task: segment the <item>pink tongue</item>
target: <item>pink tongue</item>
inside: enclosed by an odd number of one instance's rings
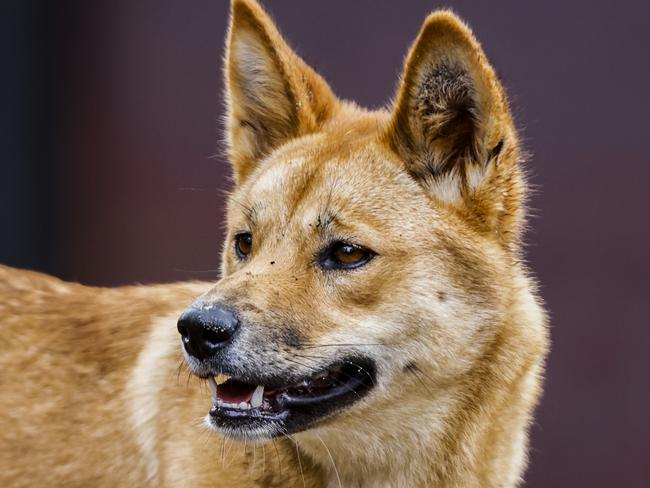
[[[233,403],[250,402],[254,393],[256,386],[247,384],[233,380],[229,380],[217,387],[217,398],[227,403]]]

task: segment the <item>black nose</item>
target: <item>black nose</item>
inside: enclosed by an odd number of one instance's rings
[[[182,341],[187,352],[198,359],[205,359],[212,356],[220,349],[229,343],[239,326],[239,321],[233,312],[217,305],[212,305],[211,307],[201,308],[190,308],[183,313],[177,322],[177,328],[182,337]]]

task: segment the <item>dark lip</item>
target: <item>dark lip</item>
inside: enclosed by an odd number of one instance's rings
[[[350,379],[343,384],[333,388],[328,389],[325,393],[319,395],[309,396],[293,396],[287,393],[280,396],[285,405],[291,406],[302,405],[308,405],[315,404],[335,399],[350,392],[355,392],[358,388],[363,387],[364,382],[370,379],[362,368],[360,368],[359,375],[351,377]]]
[[[284,391],[277,396],[278,411],[250,410],[241,410],[212,406],[209,413],[210,420],[216,427],[231,432],[237,431],[244,437],[248,431],[264,429],[269,430],[272,437],[279,436],[274,432],[294,433],[311,428],[361,400],[371,391],[375,384],[376,374],[376,367],[374,362],[368,358],[355,356],[331,363],[325,370],[342,365],[347,373],[354,371],[349,380],[320,394],[309,396],[293,396]],[[255,383],[257,379],[246,376],[236,378],[244,382]],[[273,375],[271,385],[276,386],[281,385],[278,377]],[[291,384],[302,379],[291,376]],[[267,386],[266,382],[257,383]],[[303,377],[306,381],[310,377]]]

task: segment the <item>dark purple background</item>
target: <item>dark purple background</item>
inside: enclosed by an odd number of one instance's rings
[[[0,46],[3,70],[0,80],[0,262],[41,269],[67,279],[100,285],[215,278],[223,225],[222,208],[229,170],[220,152],[221,60],[228,8],[226,1],[3,1]],[[583,1],[564,2],[480,1],[446,1],[470,23],[508,88],[521,131],[532,156],[529,166],[534,188],[528,255],[551,313],[553,348],[549,361],[546,392],[533,429],[532,463],[526,478],[529,487],[650,487],[649,289],[649,231],[650,135],[650,3]],[[338,95],[375,108],[390,101],[404,55],[427,12],[439,6],[432,1],[267,1],[267,6],[299,53],[328,79]]]

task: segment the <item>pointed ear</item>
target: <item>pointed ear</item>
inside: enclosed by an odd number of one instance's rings
[[[426,20],[407,57],[387,136],[390,145],[400,156],[413,176],[429,188],[437,198],[450,203],[457,203],[467,198],[482,184],[491,163],[495,165],[505,144],[512,144],[514,136],[511,118],[503,90],[477,41],[469,29],[452,13],[443,11],[431,14]]]
[[[253,170],[260,161],[275,148],[294,137],[315,131],[331,114],[336,107],[337,101],[326,82],[299,58],[287,45],[270,18],[254,0],[233,0],[232,5],[226,57],[226,98],[228,106],[227,125],[227,141],[236,183],[241,183]]]

